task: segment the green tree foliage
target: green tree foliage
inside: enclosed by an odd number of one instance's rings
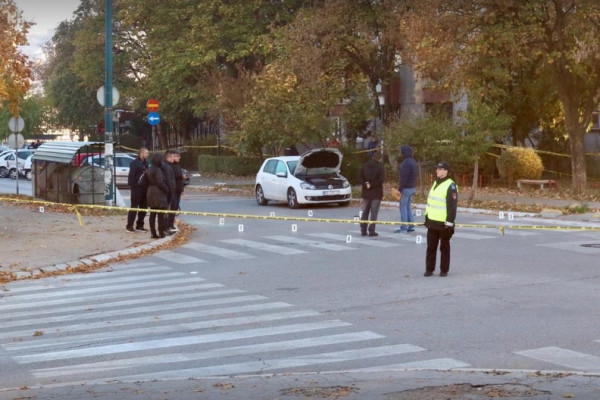
[[[596,110],[600,101],[600,28],[600,4],[595,0],[536,0],[508,1],[482,0],[449,2],[440,0],[420,1],[419,7],[436,11],[435,18],[422,18],[414,25],[422,36],[412,38],[424,71],[437,78],[444,77],[448,86],[478,88],[493,98],[497,92],[501,92],[511,85],[522,83],[520,89],[512,92],[512,101],[519,107],[517,95],[527,93],[526,80],[538,81],[538,88],[548,87],[550,92],[560,101],[570,145],[572,160],[573,190],[580,193],[586,188],[586,173],[583,137],[590,124],[592,112]],[[530,100],[528,104],[536,108],[541,105]],[[515,79],[515,74],[523,76],[520,81]]]
[[[538,179],[541,177],[544,167],[541,159],[534,149],[530,148],[514,147],[503,151],[497,162],[497,166],[501,177],[507,180],[509,186],[513,186],[516,181],[520,179]]]
[[[22,12],[18,9],[13,0],[0,0],[0,108],[2,104],[7,99],[12,115],[19,116],[19,105],[22,98],[27,92],[30,86],[32,74],[30,62],[27,57],[19,50],[18,46],[23,46],[28,44],[26,36],[32,23],[24,20],[22,16]]]

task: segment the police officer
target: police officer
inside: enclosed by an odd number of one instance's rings
[[[454,223],[457,211],[458,195],[458,190],[454,181],[448,176],[450,169],[449,163],[441,162],[436,165],[436,179],[429,193],[427,201],[425,219],[425,225],[428,229],[427,234],[426,269],[424,276],[432,276],[435,269],[437,249],[439,244],[441,257],[440,264],[440,276],[444,277],[448,275],[450,264],[450,240],[454,232]]]

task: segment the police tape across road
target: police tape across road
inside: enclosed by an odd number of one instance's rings
[[[352,219],[320,218],[311,216],[305,217],[275,216],[274,213],[267,215],[224,213],[193,211],[182,211],[143,209],[124,207],[100,205],[76,204],[58,203],[47,201],[4,197],[0,197],[0,201],[7,201],[15,203],[25,203],[39,207],[40,212],[44,212],[44,206],[55,206],[67,208],[72,211],[77,215],[80,225],[84,226],[83,218],[78,209],[90,209],[113,210],[122,212],[133,211],[141,211],[172,214],[193,216],[208,217],[242,219],[251,219],[281,221],[311,222],[357,224],[361,222],[358,217]],[[459,228],[498,229],[503,236],[506,230],[534,230],[557,231],[600,231],[600,224],[576,225],[518,225],[468,224],[456,223],[454,227]],[[368,221],[380,225],[388,225],[397,226],[401,225],[418,226],[423,225],[422,221],[413,223],[394,221]]]

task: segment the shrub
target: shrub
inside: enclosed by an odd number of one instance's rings
[[[261,165],[261,160],[257,157],[231,156],[219,156],[202,155],[198,157],[198,166],[200,173],[204,172],[211,173],[222,173],[237,176],[252,176],[256,174]]]
[[[506,180],[510,187],[519,179],[540,179],[543,169],[543,164],[541,159],[537,153],[531,148],[514,147],[504,150],[496,162],[496,164],[501,178]]]

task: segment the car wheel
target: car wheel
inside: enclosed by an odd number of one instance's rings
[[[12,179],[16,179],[17,177],[17,170],[15,169],[11,169],[9,172],[9,177]]]
[[[7,168],[5,167],[0,167],[0,178],[6,178],[8,176],[9,172]]]
[[[340,207],[348,207],[350,205],[350,201],[344,201],[346,202],[342,202],[338,203]]]
[[[293,209],[295,209],[299,208],[298,200],[297,199],[297,195],[294,189],[292,188],[291,187],[288,191],[287,197],[288,201],[288,206]]]
[[[267,204],[268,202],[269,201],[265,198],[263,188],[259,185],[257,185],[255,191],[255,196],[257,204],[263,206]]]
[[[32,180],[32,175],[31,170],[27,170],[25,173],[25,178],[30,181]]]

